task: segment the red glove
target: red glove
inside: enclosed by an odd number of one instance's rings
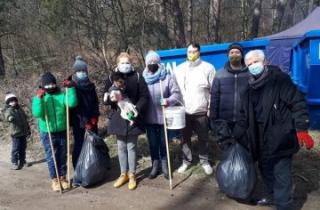
[[[298,131],[297,133],[298,139],[300,146],[301,146],[305,145],[306,149],[310,150],[311,149],[314,147],[314,141],[310,135],[309,136],[308,131]]]
[[[87,124],[86,122],[85,128],[88,130],[92,130],[94,127],[89,121]]]
[[[37,91],[36,95],[37,95],[39,99],[42,99],[45,93],[45,90],[41,88],[40,87]]]
[[[72,81],[67,79],[63,81],[63,86],[67,88],[72,87]]]
[[[95,127],[95,125],[96,127],[98,122],[97,118],[94,117],[90,119],[90,121],[91,125]]]

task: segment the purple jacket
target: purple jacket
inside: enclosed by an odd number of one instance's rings
[[[152,84],[148,85],[148,87],[150,95],[150,99],[148,103],[145,119],[145,123],[148,124],[158,124],[162,125],[163,124],[163,120],[162,109],[160,103],[161,96],[160,89],[160,82],[159,82]],[[181,95],[180,90],[174,77],[170,75],[167,75],[165,79],[161,81],[162,85],[163,93],[163,97],[168,101],[169,105],[170,106],[179,105],[182,100],[182,96]]]

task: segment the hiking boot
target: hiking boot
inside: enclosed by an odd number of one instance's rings
[[[19,164],[14,163],[12,164],[10,169],[13,170],[19,170],[20,169],[18,165]]]
[[[189,166],[188,164],[184,163],[178,168],[178,173],[184,173],[187,169]]]
[[[58,192],[60,191],[60,188],[59,183],[57,178],[53,178],[55,179],[52,179],[52,185],[51,186],[53,191]]]
[[[164,178],[169,179],[168,165],[167,160],[162,160],[161,163],[162,172],[164,176]]]
[[[129,190],[133,190],[136,189],[137,185],[137,183],[135,175],[132,173],[130,173],[129,176],[129,181],[128,188]]]
[[[117,179],[113,186],[116,188],[118,188],[125,184],[127,182],[128,182],[129,179],[126,173],[121,173],[120,177]]]
[[[157,177],[159,170],[159,160],[154,160],[152,165],[152,169],[149,175],[149,179],[153,179]]]
[[[202,167],[204,171],[206,174],[207,175],[211,175],[213,172],[213,170],[209,163],[206,163],[202,164]]]
[[[61,178],[60,176],[60,181],[61,185],[64,190],[67,190],[71,188],[71,184],[70,186],[66,178],[67,177],[62,176]]]

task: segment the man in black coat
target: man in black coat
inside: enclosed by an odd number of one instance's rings
[[[248,83],[248,78],[249,74],[246,66],[244,63],[244,56],[242,46],[238,43],[232,43],[228,49],[228,60],[225,65],[223,69],[219,70],[216,74],[213,82],[211,90],[210,109],[210,124],[212,129],[219,127],[217,120],[223,120],[227,122],[231,128],[232,128],[239,117],[239,113],[241,105],[240,97],[240,93],[243,92]]]
[[[305,146],[308,150],[314,146],[314,142],[308,133],[309,120],[306,103],[304,97],[293,83],[288,75],[282,72],[278,67],[265,64],[265,56],[262,50],[252,50],[246,54],[245,59],[246,64],[250,73],[248,87],[244,94],[240,96],[242,101],[241,118],[237,123],[234,129],[234,136],[238,139],[244,136],[248,136],[248,142],[247,146],[251,151],[255,160],[258,160],[259,168],[267,189],[268,196],[257,201],[257,205],[275,205],[278,210],[288,210],[292,209],[292,184],[291,171],[292,157],[299,149],[299,144]]]

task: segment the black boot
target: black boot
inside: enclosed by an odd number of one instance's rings
[[[150,174],[149,175],[149,179],[153,179],[157,177],[159,169],[159,160],[154,160],[152,164],[152,169]]]
[[[167,160],[162,160],[161,163],[162,170],[163,174],[166,179],[169,179],[168,167]]]

